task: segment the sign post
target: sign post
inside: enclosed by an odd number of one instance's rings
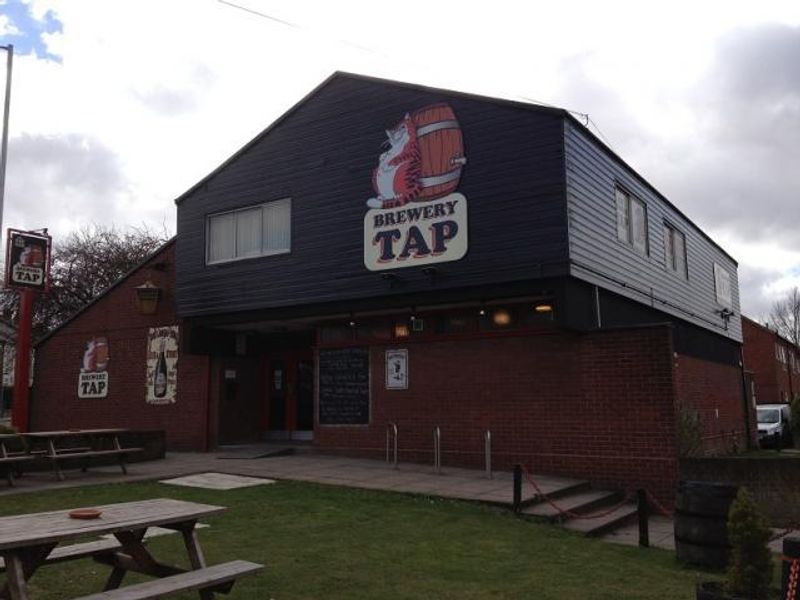
[[[51,237],[45,232],[32,232],[9,229],[7,234],[6,275],[5,281],[6,287],[16,289],[20,292],[14,379],[14,393],[12,413],[12,424],[18,431],[27,432],[29,425],[29,387],[33,308],[35,294],[48,291],[49,283]]]

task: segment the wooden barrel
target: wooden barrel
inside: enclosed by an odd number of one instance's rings
[[[726,566],[729,555],[727,528],[728,511],[738,491],[738,487],[732,484],[694,481],[680,481],[676,497],[674,520],[674,530],[676,554],[679,561],[689,564],[714,568],[722,568]]]
[[[455,191],[458,187],[462,168],[466,161],[463,146],[462,133],[454,112],[448,104],[435,104],[416,111],[413,116],[413,121],[416,126],[417,140],[421,157],[421,173],[419,182],[422,189],[415,201],[429,201],[446,195]]]

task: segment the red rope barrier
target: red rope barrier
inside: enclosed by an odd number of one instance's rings
[[[527,469],[524,465],[520,465],[523,473],[527,481],[535,490],[538,496],[555,509],[560,514],[573,519],[597,519],[608,515],[614,512],[629,501],[632,495],[631,492],[626,492],[625,497],[616,505],[600,513],[590,514],[585,514],[575,513],[559,506],[544,494],[541,489],[533,479]]]
[[[786,595],[784,600],[795,600],[798,583],[798,579],[800,575],[800,559],[788,557],[782,554],[781,559],[786,562],[790,563],[787,586]]]
[[[650,503],[664,516],[669,518],[673,518],[673,512],[667,509],[648,491],[645,492]]]

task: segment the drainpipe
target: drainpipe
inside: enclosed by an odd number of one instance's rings
[[[744,410],[744,416],[746,432],[746,449],[752,449],[750,425],[750,405],[748,401],[747,381],[745,375],[745,367],[742,346],[740,343],[739,352],[739,362],[741,375],[742,389],[743,394],[742,398]]]

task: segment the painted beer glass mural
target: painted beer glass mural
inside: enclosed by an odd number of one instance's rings
[[[461,130],[453,110],[448,104],[433,104],[406,115],[399,123],[387,131],[386,150],[380,156],[378,165],[373,172],[372,183],[376,195],[367,200],[368,211],[364,219],[364,264],[372,271],[460,260],[467,252],[467,201],[464,195],[456,192],[466,160]]]
[[[148,336],[146,389],[146,401],[151,404],[170,404],[176,402],[177,390],[178,338],[179,332],[178,325],[162,327],[150,328]]]

